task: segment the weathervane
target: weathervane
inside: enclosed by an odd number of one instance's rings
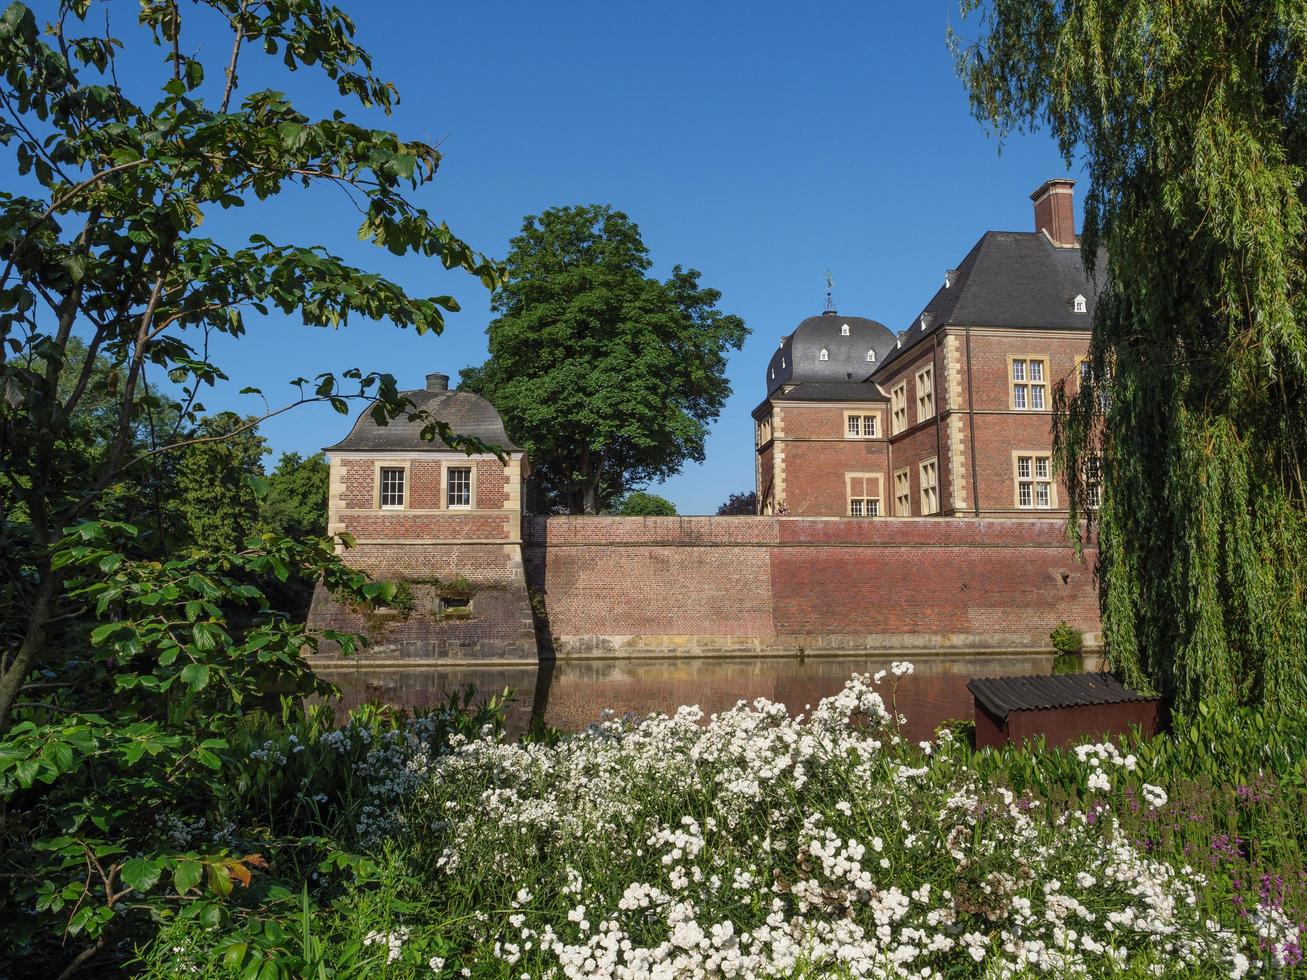
[[[830,270],[826,270],[826,306],[825,308],[827,312],[834,312],[832,293],[833,289],[833,279]]]

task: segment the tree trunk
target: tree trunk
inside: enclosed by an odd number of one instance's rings
[[[0,735],[9,728],[13,705],[18,699],[24,681],[35,665],[38,657],[45,645],[50,621],[53,615],[55,597],[59,589],[60,573],[49,568],[47,563],[34,598],[28,620],[28,627],[15,658],[0,677]]]

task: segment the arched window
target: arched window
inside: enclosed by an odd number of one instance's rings
[[[868,349],[866,356],[866,360],[869,362],[874,362],[876,358],[874,349]]]
[[[1087,313],[1087,305],[1086,298],[1082,295],[1076,295],[1073,301],[1073,311],[1076,313]]]
[[[841,336],[850,336],[850,328],[849,324],[844,323],[841,328]]]
[[[829,361],[829,355],[827,349],[823,348],[820,352],[819,356],[819,360],[824,361]]]

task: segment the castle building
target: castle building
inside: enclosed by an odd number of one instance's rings
[[[1085,271],[1074,224],[1072,179],[1053,179],[1034,191],[1034,232],[986,232],[954,269],[912,323],[897,335],[877,321],[830,312],[806,319],[782,339],[767,368],[767,397],[753,412],[756,440],[756,488],[760,514],[865,517],[1045,517],[1065,511],[1066,486],[1054,473],[1052,458],[1052,395],[1060,381],[1073,392],[1086,360],[1096,289]]]
[[[421,436],[426,421],[402,415],[384,426],[376,423],[367,409],[359,415],[347,437],[324,450],[329,456],[328,533],[351,535],[353,546],[341,550],[347,563],[377,578],[405,583],[410,608],[348,608],[319,586],[308,617],[315,628],[385,633],[380,656],[397,660],[431,657],[456,658],[486,648],[500,656],[535,657],[535,640],[522,560],[522,482],[529,469],[524,451],[511,441],[495,408],[478,394],[448,390],[448,375],[431,373],[424,388],[402,392],[417,413],[446,422],[454,432],[502,449],[503,460],[491,453],[469,454]]]
[[[547,659],[873,653],[945,649],[984,652],[1045,649],[1052,626],[1067,621],[1097,645],[1098,611],[1091,544],[1083,556],[1065,540],[1065,492],[1051,468],[1052,392],[1060,379],[1076,383],[1088,344],[1095,292],[1084,271],[1072,219],[1072,181],[1054,179],[1035,192],[1035,232],[984,234],[907,329],[897,335],[877,321],[830,312],[806,319],[779,344],[767,369],[767,397],[755,411],[759,516],[647,518],[525,515],[522,508],[527,461],[490,402],[470,392],[449,391],[445,374],[428,374],[426,388],[404,392],[415,408],[505,452],[470,455],[421,436],[424,423],[403,416],[382,427],[364,410],[345,439],[329,447],[329,530],[352,538],[342,560],[396,586],[393,599],[353,604],[318,584],[308,616],[311,629],[368,634],[368,665],[534,664]],[[329,638],[317,654],[325,665],[341,663]]]

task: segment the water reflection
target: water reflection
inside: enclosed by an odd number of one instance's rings
[[[484,696],[511,687],[517,698],[509,713],[508,726],[513,735],[526,730],[535,716],[558,729],[576,731],[595,721],[605,707],[622,713],[672,712],[681,704],[697,704],[708,714],[760,696],[785,704],[795,714],[840,689],[851,673],[889,670],[892,657],[838,657],[722,659],[565,660],[533,666],[479,666],[404,668],[357,667],[320,669],[319,674],[341,688],[345,709],[372,701],[411,709],[441,704],[446,693],[473,685]],[[913,659],[915,672],[899,680],[896,697],[899,711],[908,717],[906,732],[914,740],[928,738],[942,719],[971,718],[974,706],[965,685],[972,677],[1050,673],[1053,658],[1036,654],[986,654],[972,656],[932,656]],[[888,703],[889,678],[882,685]]]

